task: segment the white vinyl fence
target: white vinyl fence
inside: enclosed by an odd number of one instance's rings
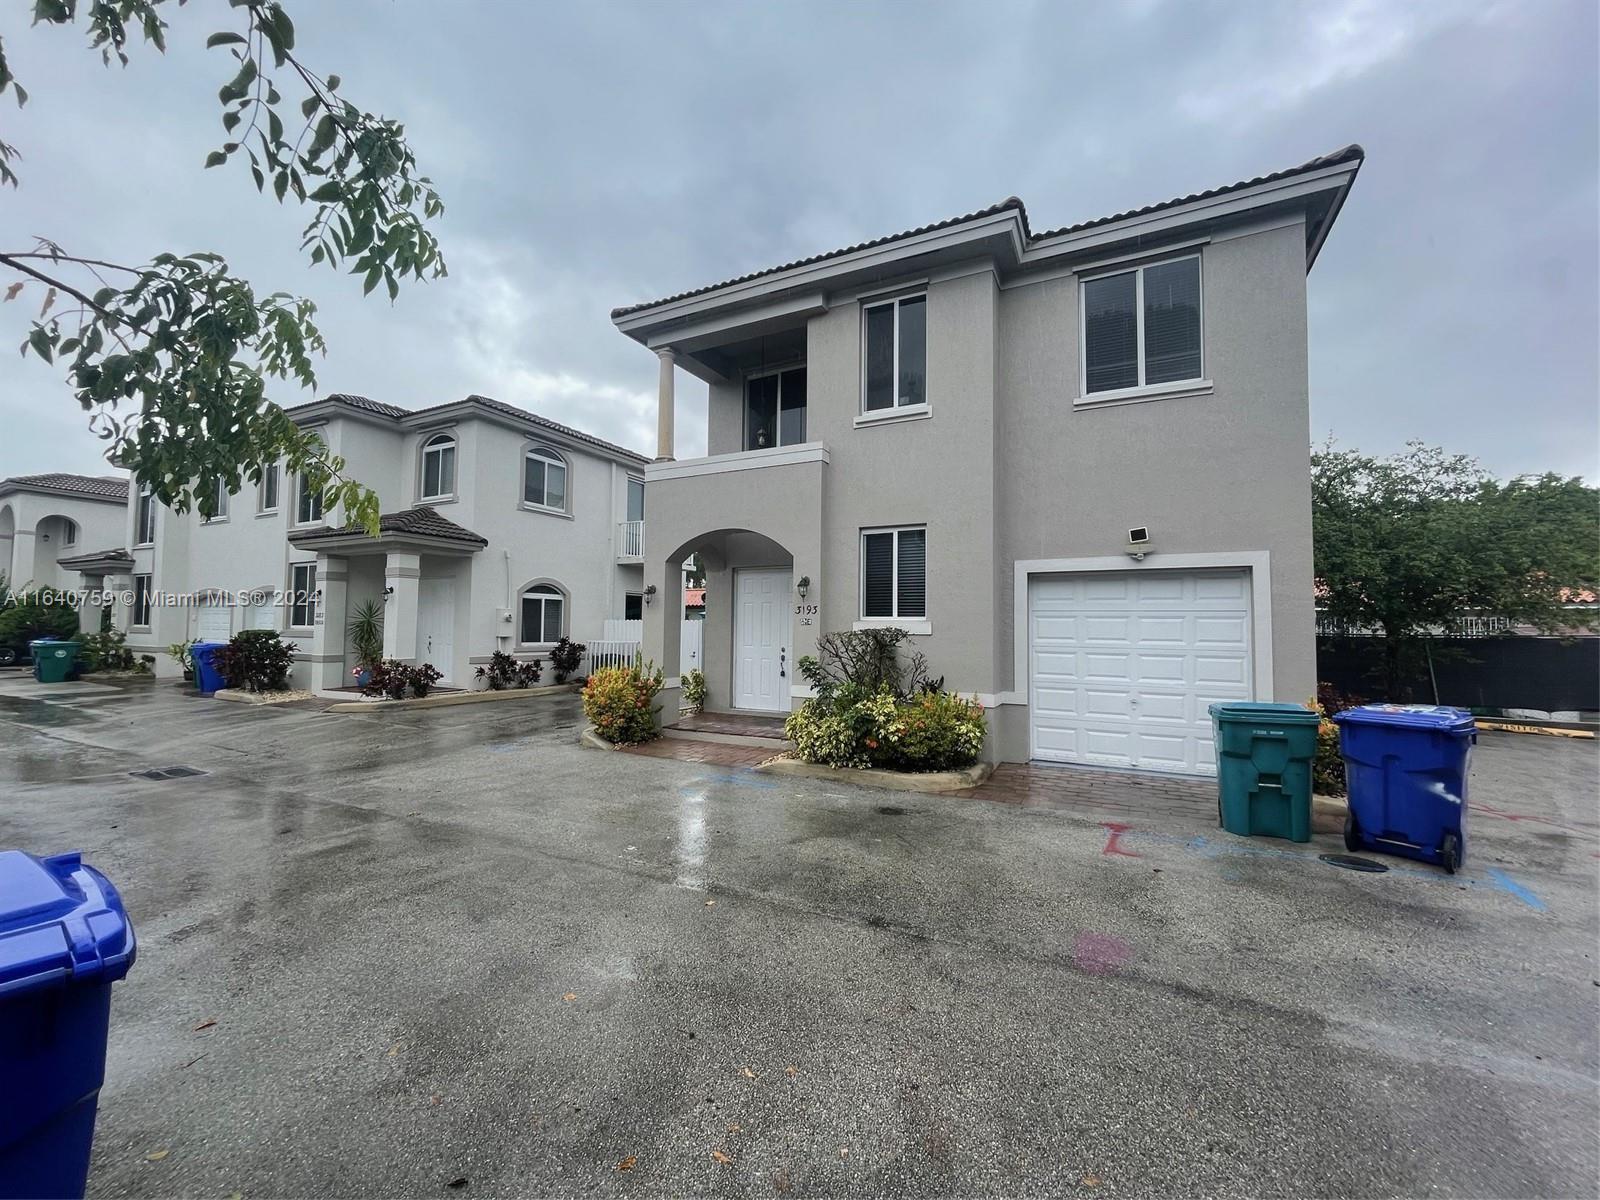
[[[583,670],[587,673],[606,667],[630,665],[642,647],[642,621],[628,621],[609,618],[604,625],[604,638],[588,641]],[[685,620],[682,624],[680,651],[681,672],[703,669],[703,636],[704,620]]]

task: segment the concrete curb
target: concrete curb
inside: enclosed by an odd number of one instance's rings
[[[233,689],[220,689],[211,695],[216,700],[262,706],[293,703],[316,699],[315,693],[305,690],[287,690],[278,692],[256,693]]]
[[[587,748],[608,751],[615,751],[623,748],[607,741],[596,732],[593,726],[586,726],[580,736],[580,744]]]
[[[1346,799],[1341,797],[1312,796],[1311,828],[1313,833],[1342,833],[1348,808]]]
[[[792,758],[777,757],[750,768],[757,772],[841,781],[861,786],[927,793],[945,793],[978,786],[994,772],[994,764],[981,762],[960,770],[922,773],[910,773],[871,768],[840,768],[808,763]]]
[[[333,703],[324,712],[331,714],[362,713],[372,714],[399,708],[427,708],[528,699],[580,690],[580,685],[568,683],[521,689],[508,689],[500,691],[466,692],[454,692],[415,698],[377,702],[367,701],[345,701]]]

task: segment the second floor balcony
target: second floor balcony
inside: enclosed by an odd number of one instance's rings
[[[641,520],[627,520],[618,523],[617,534],[617,562],[622,563],[643,562],[645,521]]]

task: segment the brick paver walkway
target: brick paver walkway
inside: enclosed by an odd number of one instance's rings
[[[691,715],[683,716],[668,727],[685,731],[695,732],[762,737],[783,741],[784,718],[741,714],[709,713],[698,713]]]
[[[986,783],[951,795],[1026,807],[1108,810],[1146,815],[1167,811],[1199,816],[1214,815],[1218,796],[1214,781],[1092,770],[1075,767],[1002,763]]]
[[[734,767],[749,767],[760,763],[780,752],[778,748],[755,747],[673,738],[660,738],[655,741],[638,746],[624,748],[627,753],[694,763],[701,763]]]

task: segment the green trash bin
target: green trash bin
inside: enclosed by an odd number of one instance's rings
[[[1311,835],[1312,770],[1316,752],[1319,717],[1305,707],[1287,703],[1226,702],[1210,705],[1209,712],[1213,720],[1218,771],[1219,822],[1226,831],[1241,836],[1269,836],[1307,843]]]
[[[31,641],[30,648],[34,663],[34,674],[37,681],[49,683],[66,681],[76,673],[77,659],[80,643],[72,641],[57,641],[52,639]]]

